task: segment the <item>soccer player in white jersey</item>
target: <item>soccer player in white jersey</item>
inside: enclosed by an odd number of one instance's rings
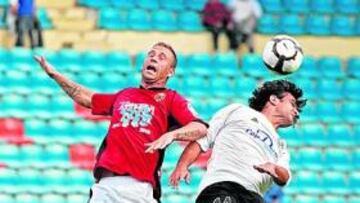
[[[188,168],[197,158],[202,153],[212,148],[212,153],[207,166],[207,170],[199,186],[199,192],[195,203],[262,203],[264,193],[270,186],[274,182],[282,186],[288,183],[291,176],[289,165],[289,154],[287,150],[285,141],[280,138],[276,130],[294,125],[299,117],[299,113],[302,107],[306,104],[306,100],[301,99],[303,93],[301,89],[291,82],[284,80],[273,80],[265,83],[254,91],[252,96],[249,100],[249,107],[242,104],[232,104],[218,111],[211,120],[207,136],[200,139],[189,144],[184,151],[175,169],[170,178],[170,184],[177,187],[180,180],[184,179],[189,181],[190,175]]]

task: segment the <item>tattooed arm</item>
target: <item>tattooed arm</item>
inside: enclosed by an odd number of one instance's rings
[[[91,99],[94,92],[85,88],[78,84],[68,79],[60,73],[54,69],[54,67],[48,63],[44,57],[36,56],[35,55],[35,59],[46,73],[57,82],[66,93],[76,102],[82,106],[89,108],[91,108]]]
[[[154,151],[159,149],[163,149],[173,141],[175,140],[182,141],[194,141],[206,135],[207,131],[207,129],[206,125],[200,122],[194,121],[180,128],[173,131],[167,133],[163,135],[158,139],[153,142],[145,144],[148,147],[145,152],[150,153],[154,152]]]

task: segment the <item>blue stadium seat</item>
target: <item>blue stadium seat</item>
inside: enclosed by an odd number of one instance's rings
[[[320,80],[317,85],[318,87],[318,94],[322,99],[327,100],[338,100],[343,99],[344,94],[342,90],[342,84],[338,82],[334,79],[329,79],[325,80]]]
[[[306,147],[302,148],[298,151],[298,157],[293,161],[298,165],[300,169],[304,169],[320,171],[323,170],[324,159],[322,153],[321,149],[315,148],[311,148]]]
[[[284,11],[285,10],[281,0],[260,0],[261,5],[263,9],[264,9],[266,13],[283,13]]]
[[[318,61],[318,66],[322,73],[322,77],[323,76],[330,78],[335,78],[340,79],[345,77],[345,73],[342,69],[342,63],[341,59],[335,56],[323,56],[325,57],[321,57]]]
[[[335,125],[330,125],[328,128],[328,133],[329,143],[332,145],[344,147],[355,146],[354,137],[351,133],[351,131],[348,125],[344,124],[333,124]]]
[[[123,11],[121,13],[118,9],[112,8],[104,8],[99,11],[97,23],[98,28],[104,29],[115,30],[123,30],[128,28],[128,18],[127,20],[128,15],[127,12]]]
[[[135,1],[137,6],[143,9],[151,10],[155,10],[160,8],[159,1],[157,0],[133,0]]]
[[[273,15],[269,14],[264,14],[258,21],[257,30],[258,32],[266,34],[275,34],[279,33],[279,25],[278,21]]]
[[[335,7],[336,11],[341,12],[339,13],[350,14],[355,14],[359,12],[359,1],[355,0],[335,0]]]
[[[185,10],[185,0],[160,0],[160,4],[161,8],[166,9],[164,10],[175,11],[180,11]]]
[[[330,25],[329,20],[326,16],[322,15],[313,14],[308,16],[307,17],[305,21],[305,29],[308,34],[322,36],[330,35]],[[314,2],[318,2],[316,1],[311,1]]]
[[[357,115],[360,115],[360,106],[359,102],[351,101],[345,101],[342,106],[341,113],[347,123],[348,122],[354,124],[360,124],[360,117]]]
[[[344,173],[340,172],[331,171],[327,171],[322,174],[323,184],[326,187],[322,188],[326,191],[323,191],[327,194],[346,194],[349,192],[347,183],[344,181],[346,181],[346,177]]]
[[[301,126],[303,138],[305,143],[308,145],[315,146],[319,146],[319,147],[328,145],[327,137],[326,136],[324,127],[321,124],[315,123],[311,124],[309,124],[303,125]]]
[[[179,13],[177,17],[178,19],[178,26],[180,30],[190,32],[199,32],[204,30],[203,25],[202,27],[201,19],[198,13],[197,13],[193,11],[185,11],[180,13]]]
[[[359,96],[360,88],[360,80],[358,79],[347,79],[345,80],[344,81],[344,94],[346,98],[353,100],[360,101],[360,94]]]
[[[322,77],[322,73],[321,73],[319,68],[317,64],[317,60],[314,57],[310,56],[305,56],[299,70],[297,74],[298,74],[303,77],[310,78],[318,78]]]
[[[279,20],[280,27],[280,31],[281,33],[285,33],[291,35],[303,35],[305,32],[302,22],[301,18],[299,15],[293,14],[285,14],[281,16]]]
[[[352,165],[351,155],[349,151],[345,149],[339,148],[328,148],[325,152],[325,162],[324,168],[329,169],[327,170],[345,171],[349,171],[354,169]]]
[[[317,0],[315,1],[310,1],[310,7],[313,12],[318,13],[333,13],[335,11],[333,3],[333,0]]]
[[[309,13],[309,0],[285,0],[284,3],[285,8],[292,13],[299,13],[303,14],[305,13]]]
[[[135,7],[135,0],[110,0],[110,4],[115,7],[121,9],[131,9]]]
[[[206,0],[184,0],[184,1],[186,8],[191,9],[189,10],[201,11],[204,7],[206,3]]]
[[[152,24],[154,29],[161,31],[169,32],[173,32],[177,30],[177,22],[174,13],[170,11],[166,10],[159,10],[157,11],[152,13]]]
[[[347,61],[347,71],[350,76],[360,78],[360,57],[350,57]]]
[[[335,16],[331,19],[330,26],[331,33],[334,35],[345,36],[351,36],[355,34],[354,31],[354,24],[352,20],[349,16],[341,15],[337,15],[339,16]]]
[[[145,31],[149,31],[151,28],[151,22],[150,17],[148,12],[142,9],[133,9],[129,11],[128,19],[129,27],[130,28],[136,30]]]

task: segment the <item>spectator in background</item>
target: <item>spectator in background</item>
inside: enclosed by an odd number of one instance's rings
[[[281,188],[282,187],[276,186],[278,185],[274,185],[265,193],[264,197],[265,203],[281,203],[282,198],[284,194]]]
[[[249,52],[252,53],[255,51],[254,45],[254,41],[253,37],[257,24],[257,20],[262,16],[262,10],[260,4],[255,0],[229,0],[228,7],[231,13],[232,19],[234,23],[234,30],[236,34],[236,38],[239,46],[241,43],[246,43],[248,47]]]
[[[39,20],[37,18],[36,13],[36,9],[35,0],[18,0],[17,5],[12,5],[17,7],[17,9],[13,8],[12,10],[16,10],[16,16],[17,14],[16,23],[16,32],[17,34],[15,46],[19,47],[24,46],[24,34],[28,34],[29,36],[31,49],[37,46],[43,46],[42,32]]]
[[[219,50],[218,49],[218,39],[219,35],[221,32],[225,32],[229,40],[229,46],[231,50],[235,50],[237,49],[237,45],[235,36],[233,30],[233,25],[231,21],[231,15],[229,11],[223,3],[222,3],[218,0],[208,0],[202,12],[203,15],[202,22],[206,29],[210,31],[212,35],[213,41],[213,46],[215,51]]]

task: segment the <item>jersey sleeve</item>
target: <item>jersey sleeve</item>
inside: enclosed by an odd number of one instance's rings
[[[118,94],[94,94],[92,97],[91,102],[91,106],[92,114],[97,115],[111,115],[114,102],[115,102],[117,95]]]
[[[199,121],[204,123],[198,116],[197,112],[195,110],[191,105],[189,101],[188,101],[183,97],[176,93],[175,94],[171,103],[170,112],[171,114],[180,125],[183,126],[193,121]]]
[[[241,109],[242,105],[238,104],[232,104],[218,111],[212,118],[209,123],[209,126],[207,135],[197,140],[197,142],[200,146],[202,150],[202,151],[206,151],[212,148],[216,139],[216,138],[220,133],[221,131],[228,121],[230,116],[235,112],[241,113]]]

